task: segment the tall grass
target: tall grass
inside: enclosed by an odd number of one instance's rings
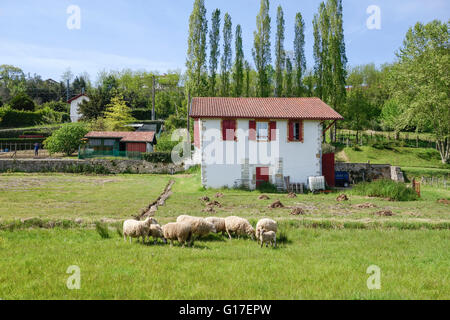
[[[418,197],[416,193],[412,188],[408,188],[405,184],[396,182],[389,180],[376,180],[378,181],[361,183],[357,185],[353,188],[353,193],[360,195],[372,197],[388,198],[395,201],[412,201],[417,200]]]

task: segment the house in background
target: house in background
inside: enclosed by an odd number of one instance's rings
[[[269,182],[280,188],[286,188],[286,180],[292,183],[307,185],[310,177],[322,176],[322,154],[323,122],[327,120],[337,121],[344,118],[318,98],[205,98],[193,98],[191,106],[190,117],[194,119],[194,138],[195,152],[193,158],[201,164],[202,182],[203,186],[213,188],[244,186],[253,190],[262,182]],[[210,161],[218,154],[223,157],[224,162]],[[220,132],[219,138],[211,138],[214,132]],[[259,156],[261,153],[266,155],[263,162]]]
[[[155,132],[144,132],[89,132],[85,137],[87,144],[83,149],[80,149],[79,156],[81,158],[90,158],[106,156],[120,157],[139,158],[142,153],[152,153],[157,142]]]
[[[79,111],[79,106],[82,102],[86,100],[89,101],[89,100],[88,96],[84,93],[82,93],[70,99],[67,103],[70,104],[70,114],[71,122],[78,122],[81,117],[81,115]]]

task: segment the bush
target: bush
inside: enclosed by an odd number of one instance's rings
[[[391,199],[395,201],[412,201],[417,200],[418,197],[416,193],[413,189],[407,187],[405,184],[396,182],[389,180],[379,180],[372,182],[367,182],[358,184],[354,187],[352,192],[356,194],[365,196],[374,197],[387,198]]]
[[[40,109],[48,108],[52,110],[52,111],[70,114],[70,106],[68,103],[61,101],[51,101],[46,103],[45,103],[41,106],[37,107]]]
[[[52,133],[62,127],[60,126],[62,125],[52,125],[52,126],[36,128],[36,129],[23,128],[13,129],[4,129],[0,130],[0,138],[18,138],[19,136],[26,135],[40,136],[49,137]]]
[[[78,123],[74,124],[69,124],[63,125],[60,129],[53,133],[51,137],[47,138],[44,142],[47,150],[51,153],[63,153],[68,156],[69,156],[79,149],[78,148],[81,144],[81,140],[88,132],[87,126],[82,123]]]
[[[47,107],[42,109],[35,112],[31,111],[24,111],[11,109],[10,107],[4,107],[0,109],[0,127],[8,128],[19,127],[30,127],[43,124],[53,124],[66,122],[70,121],[70,117],[68,113],[56,112]]]
[[[263,182],[257,187],[257,191],[258,190],[263,193],[277,193],[278,191],[277,187],[273,184],[268,182]]]
[[[19,93],[14,97],[10,100],[9,105],[10,105],[12,109],[26,111],[34,111],[35,109],[35,105],[33,101],[27,94],[23,93]]]
[[[105,224],[100,222],[96,222],[95,224],[96,226],[96,230],[98,234],[99,234],[102,239],[107,239],[111,238],[111,236],[109,232],[108,226]]]
[[[151,120],[152,118],[152,110],[147,108],[140,108],[136,109],[133,109],[131,115],[132,113],[132,117],[138,120]]]
[[[171,152],[155,152],[151,153],[144,153],[142,156],[145,161],[153,163],[172,163],[172,157]]]

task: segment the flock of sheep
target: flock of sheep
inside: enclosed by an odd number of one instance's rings
[[[142,238],[143,244],[151,236],[156,244],[158,238],[162,239],[166,244],[168,239],[173,246],[173,241],[177,241],[184,247],[186,243],[191,247],[195,238],[199,238],[208,234],[221,232],[224,236],[226,233],[231,241],[232,237],[231,234],[235,234],[239,237],[243,235],[247,235],[261,243],[261,249],[265,243],[268,248],[269,244],[276,248],[276,233],[278,229],[277,222],[271,219],[263,219],[258,222],[255,230],[247,219],[234,216],[223,218],[212,217],[206,218],[194,217],[184,215],[177,217],[177,222],[160,226],[154,218],[149,217],[144,221],[128,220],[123,223],[123,234],[125,242],[129,238],[131,244],[132,238]]]

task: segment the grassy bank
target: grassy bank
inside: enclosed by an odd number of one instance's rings
[[[197,242],[195,248],[185,249],[160,245],[145,246],[135,243],[129,245],[116,235],[112,238],[104,240],[93,230],[32,230],[17,232],[0,232],[0,298],[5,299],[264,299],[450,299],[450,284],[447,271],[450,267],[449,243],[450,231],[315,230],[299,228],[286,230],[289,242],[276,249],[260,249],[255,242],[248,240],[235,240],[231,242],[217,238],[207,241]],[[66,269],[73,265],[79,266],[81,271],[81,290],[67,290],[66,283],[68,276]],[[371,264],[381,267],[381,290],[368,290],[366,283],[369,276],[366,271]]]

